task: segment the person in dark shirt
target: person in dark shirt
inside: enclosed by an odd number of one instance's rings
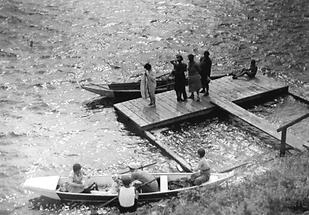
[[[189,98],[193,100],[194,100],[194,92],[196,92],[197,96],[197,100],[195,101],[200,101],[199,93],[201,86],[202,88],[201,81],[200,68],[198,64],[196,63],[194,59],[194,55],[190,54],[188,56],[189,63],[188,64],[188,79],[189,91],[191,94]]]
[[[258,69],[256,65],[256,61],[255,60],[251,60],[251,63],[250,68],[243,68],[240,72],[233,74],[233,79],[237,79],[237,78],[246,74],[250,79],[255,77],[256,74]]]
[[[187,100],[187,96],[185,88],[186,82],[185,72],[187,71],[187,65],[184,63],[182,63],[183,57],[180,55],[176,55],[176,60],[169,61],[173,64],[174,68],[171,74],[171,75],[175,77],[175,81],[174,88],[176,92],[177,100],[178,101],[185,101]]]
[[[211,79],[210,80],[211,70],[212,62],[210,58],[209,57],[209,53],[210,52],[206,51],[204,52],[204,56],[200,58],[200,72],[201,70],[200,76],[201,74],[202,89],[201,93],[204,93],[205,96],[209,95],[209,83]]]
[[[141,186],[141,191],[144,193],[152,192],[156,192],[159,191],[159,188],[157,180],[153,180],[156,178],[153,175],[145,171],[139,169],[141,165],[137,163],[132,163],[128,165],[129,169],[130,169],[132,182],[134,181],[138,181],[142,183],[140,184],[144,184],[146,185]],[[150,182],[152,182],[147,184],[144,183]]]

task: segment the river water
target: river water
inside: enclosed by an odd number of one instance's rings
[[[87,104],[97,96],[80,89],[76,81],[93,81],[99,83],[107,82],[130,81],[130,76],[137,74],[142,70],[142,64],[149,61],[160,74],[171,70],[171,66],[168,62],[178,53],[185,55],[192,53],[199,56],[206,50],[210,51],[213,62],[213,74],[227,73],[249,64],[251,58],[257,59],[259,72],[289,84],[293,90],[309,100],[309,24],[309,4],[307,0],[287,1],[269,0],[265,1],[233,0],[173,0],[169,1],[155,0],[40,0],[0,0],[0,186],[0,214],[89,214],[91,210],[83,205],[48,204],[43,206],[44,200],[33,193],[25,191],[20,185],[28,177],[60,174],[67,175],[73,163],[80,162],[89,174],[116,173],[130,161],[140,161],[145,164],[157,161],[158,165],[151,167],[149,171],[177,171],[175,162],[164,156],[160,151],[132,132],[121,122],[111,106],[97,106],[91,109]],[[274,155],[277,143],[233,117],[227,115],[197,122],[184,123],[179,127],[172,127],[156,134],[181,156],[194,165],[196,159],[194,150],[199,146],[206,148],[210,164],[217,170],[240,162],[249,158],[263,154]],[[308,106],[288,95],[262,105],[251,107],[251,111],[275,124],[282,124],[308,112]],[[294,126],[289,130],[308,141],[308,119]]]

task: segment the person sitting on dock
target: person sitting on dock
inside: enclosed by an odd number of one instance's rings
[[[169,63],[173,64],[174,68],[171,74],[171,76],[173,76],[175,77],[175,81],[174,88],[176,92],[177,100],[178,102],[187,100],[187,96],[185,88],[186,82],[186,78],[185,73],[187,70],[187,66],[186,64],[182,62],[183,58],[180,54],[176,55],[176,60],[169,61],[171,62]]]
[[[201,148],[197,150],[197,152],[199,156],[200,160],[199,159],[198,165],[194,171],[194,172],[191,176],[191,182],[195,185],[200,185],[208,181],[210,177],[210,168],[207,161],[205,157],[205,150]]]
[[[156,192],[159,191],[159,188],[157,180],[153,180],[156,178],[153,175],[145,171],[138,169],[142,166],[137,163],[131,163],[128,167],[130,170],[131,174],[132,182],[135,180],[140,182],[142,184],[152,181],[153,182],[141,186],[141,191],[144,193],[152,192]]]
[[[96,183],[94,181],[91,185],[87,186],[86,187],[85,178],[86,175],[82,169],[82,166],[78,163],[77,163],[73,165],[73,169],[69,176],[70,181],[68,182],[67,183],[67,188],[68,192],[79,193],[90,193],[91,190],[98,190],[98,187]],[[89,176],[88,178],[90,178]]]
[[[237,79],[237,78],[246,74],[247,74],[247,75],[250,79],[255,77],[256,74],[258,69],[256,65],[256,61],[255,60],[251,60],[251,63],[250,68],[244,68],[239,72],[234,73],[232,77],[233,79]]]
[[[137,208],[138,192],[135,187],[130,176],[128,175],[123,175],[122,177],[121,175],[122,186],[119,187],[118,191],[118,195],[119,207],[120,213],[132,212],[136,211]]]

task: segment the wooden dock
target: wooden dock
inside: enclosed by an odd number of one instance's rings
[[[251,125],[257,128],[275,138],[279,140],[280,142],[281,138],[281,134],[277,132],[277,128],[274,125],[259,117],[237,105],[236,104],[225,99],[220,98],[216,96],[211,97],[211,102],[223,109],[245,121]],[[290,133],[288,133],[286,139],[286,144],[287,144],[300,151],[304,151],[306,146],[308,147],[309,143],[306,142],[297,137]]]
[[[153,144],[159,147],[173,158],[187,171],[191,171],[191,166],[173,152],[163,143],[155,138],[148,130],[173,124],[179,123],[188,119],[202,116],[220,108],[229,112],[273,137],[280,140],[280,135],[274,125],[244,109],[238,105],[248,102],[260,103],[266,98],[273,98],[280,95],[288,94],[288,86],[262,75],[250,80],[244,77],[237,79],[233,79],[229,76],[211,81],[210,86],[210,91],[209,96],[205,96],[201,95],[201,101],[199,102],[188,99],[186,102],[177,102],[176,98],[175,91],[170,91],[158,94],[156,94],[156,107],[148,107],[149,100],[140,98],[120,103],[114,105],[115,109],[132,122],[145,137]],[[309,143],[299,139],[291,134],[287,134],[286,143],[295,149],[303,151],[309,148]]]
[[[264,76],[260,76],[250,81],[246,79],[237,79],[235,80],[230,77],[226,77],[214,80],[210,83],[210,94],[208,98],[201,95],[201,100],[200,102],[189,100],[186,102],[177,102],[175,92],[174,90],[158,94],[156,94],[157,104],[155,108],[148,106],[149,101],[140,98],[116,104],[114,106],[119,112],[126,116],[141,129],[148,130],[155,128],[169,125],[195,117],[201,116],[218,108],[210,102],[210,98],[215,95],[237,104],[241,104],[248,101],[253,101],[266,96],[272,96],[287,93],[288,91],[288,87],[271,79]]]

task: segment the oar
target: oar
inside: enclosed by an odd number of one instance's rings
[[[151,163],[137,168],[135,169],[142,169],[156,164],[158,162],[153,162],[155,163]],[[130,172],[130,170],[127,171],[119,173],[120,174],[124,174]]]
[[[224,170],[218,172],[220,173],[224,173],[229,172],[233,170],[241,167],[246,165],[250,163],[251,162],[245,162],[243,163],[238,165]]]
[[[103,204],[98,206],[99,207],[105,207],[106,206],[118,198],[118,196],[114,197],[108,201]],[[156,180],[157,180],[157,178],[153,178],[155,179],[149,181],[137,186],[136,189],[137,189],[150,183]]]

